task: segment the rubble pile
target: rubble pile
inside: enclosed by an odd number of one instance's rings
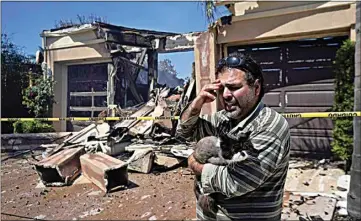
[[[128,182],[127,170],[145,173],[150,173],[155,166],[171,169],[185,161],[193,151],[193,144],[180,137],[175,137],[178,120],[171,118],[175,116],[179,116],[180,112],[185,105],[195,97],[195,83],[193,79],[187,82],[184,88],[179,87],[172,89],[167,87],[155,88],[151,93],[150,98],[147,102],[125,110],[115,107],[110,107],[106,113],[102,112],[99,116],[120,117],[127,117],[119,121],[99,121],[88,126],[68,138],[62,143],[43,152],[41,160],[34,163],[36,170],[45,186],[57,186],[70,185],[81,173],[106,193],[120,186],[126,186]],[[139,120],[138,117],[154,117],[146,120]]]

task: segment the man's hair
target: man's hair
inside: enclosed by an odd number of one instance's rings
[[[262,69],[258,63],[250,56],[249,55],[238,52],[237,53],[233,53],[228,57],[236,57],[245,61],[246,66],[249,66],[253,68],[247,68],[243,66],[228,66],[226,62],[224,65],[218,65],[216,69],[216,78],[221,73],[225,71],[229,68],[234,68],[239,69],[245,72],[245,77],[248,85],[253,87],[255,82],[258,78],[260,85],[261,89],[259,97],[261,100],[264,95],[264,81]],[[221,58],[220,61],[222,60]]]

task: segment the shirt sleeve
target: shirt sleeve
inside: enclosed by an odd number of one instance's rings
[[[217,113],[210,115],[204,115],[194,116],[182,122],[179,118],[178,123],[176,131],[177,135],[185,138],[192,141],[197,141],[204,137],[214,135],[216,134],[217,117]],[[181,117],[184,111],[188,106],[182,111],[180,115]]]
[[[256,134],[251,140],[254,150],[249,152],[247,150],[248,158],[242,161],[237,162],[227,166],[218,166],[210,164],[205,164],[202,171],[201,178],[201,182],[204,193],[220,192],[227,197],[241,196],[254,190],[262,184],[265,180],[271,176],[280,163],[283,155],[285,144],[281,142],[277,135],[269,131],[263,131]]]

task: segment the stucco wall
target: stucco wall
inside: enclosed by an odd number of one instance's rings
[[[53,117],[67,117],[67,71],[68,65],[77,64],[108,62],[110,59],[110,53],[106,50],[104,40],[102,39],[96,39],[95,31],[89,30],[88,31],[65,36],[55,37],[47,37],[45,42],[47,50],[46,53],[46,60],[52,71],[53,77],[56,82],[54,87],[55,99],[57,103],[53,105]],[[60,122],[53,122],[56,131],[66,131],[66,121]]]
[[[249,18],[246,19],[241,16],[233,17],[233,21],[231,25],[222,26],[218,35],[217,42],[220,44],[225,43],[242,44],[270,39],[276,39],[280,41],[287,37],[296,37],[303,38],[314,35],[331,35],[342,32],[349,34],[351,26],[355,23],[355,4],[348,3],[331,7],[321,8],[295,13],[286,13],[279,15],[272,16],[272,14],[265,12],[259,13],[251,19]],[[286,10],[293,11],[292,7]],[[265,17],[262,16],[263,13]]]

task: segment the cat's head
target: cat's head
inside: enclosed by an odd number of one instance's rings
[[[249,137],[251,132],[245,132],[247,133],[238,134],[240,135],[236,139],[227,135],[227,134],[222,135],[219,137],[221,146],[220,144],[221,153],[222,157],[226,159],[232,159],[233,156],[238,153],[245,149],[245,143],[249,142]]]

